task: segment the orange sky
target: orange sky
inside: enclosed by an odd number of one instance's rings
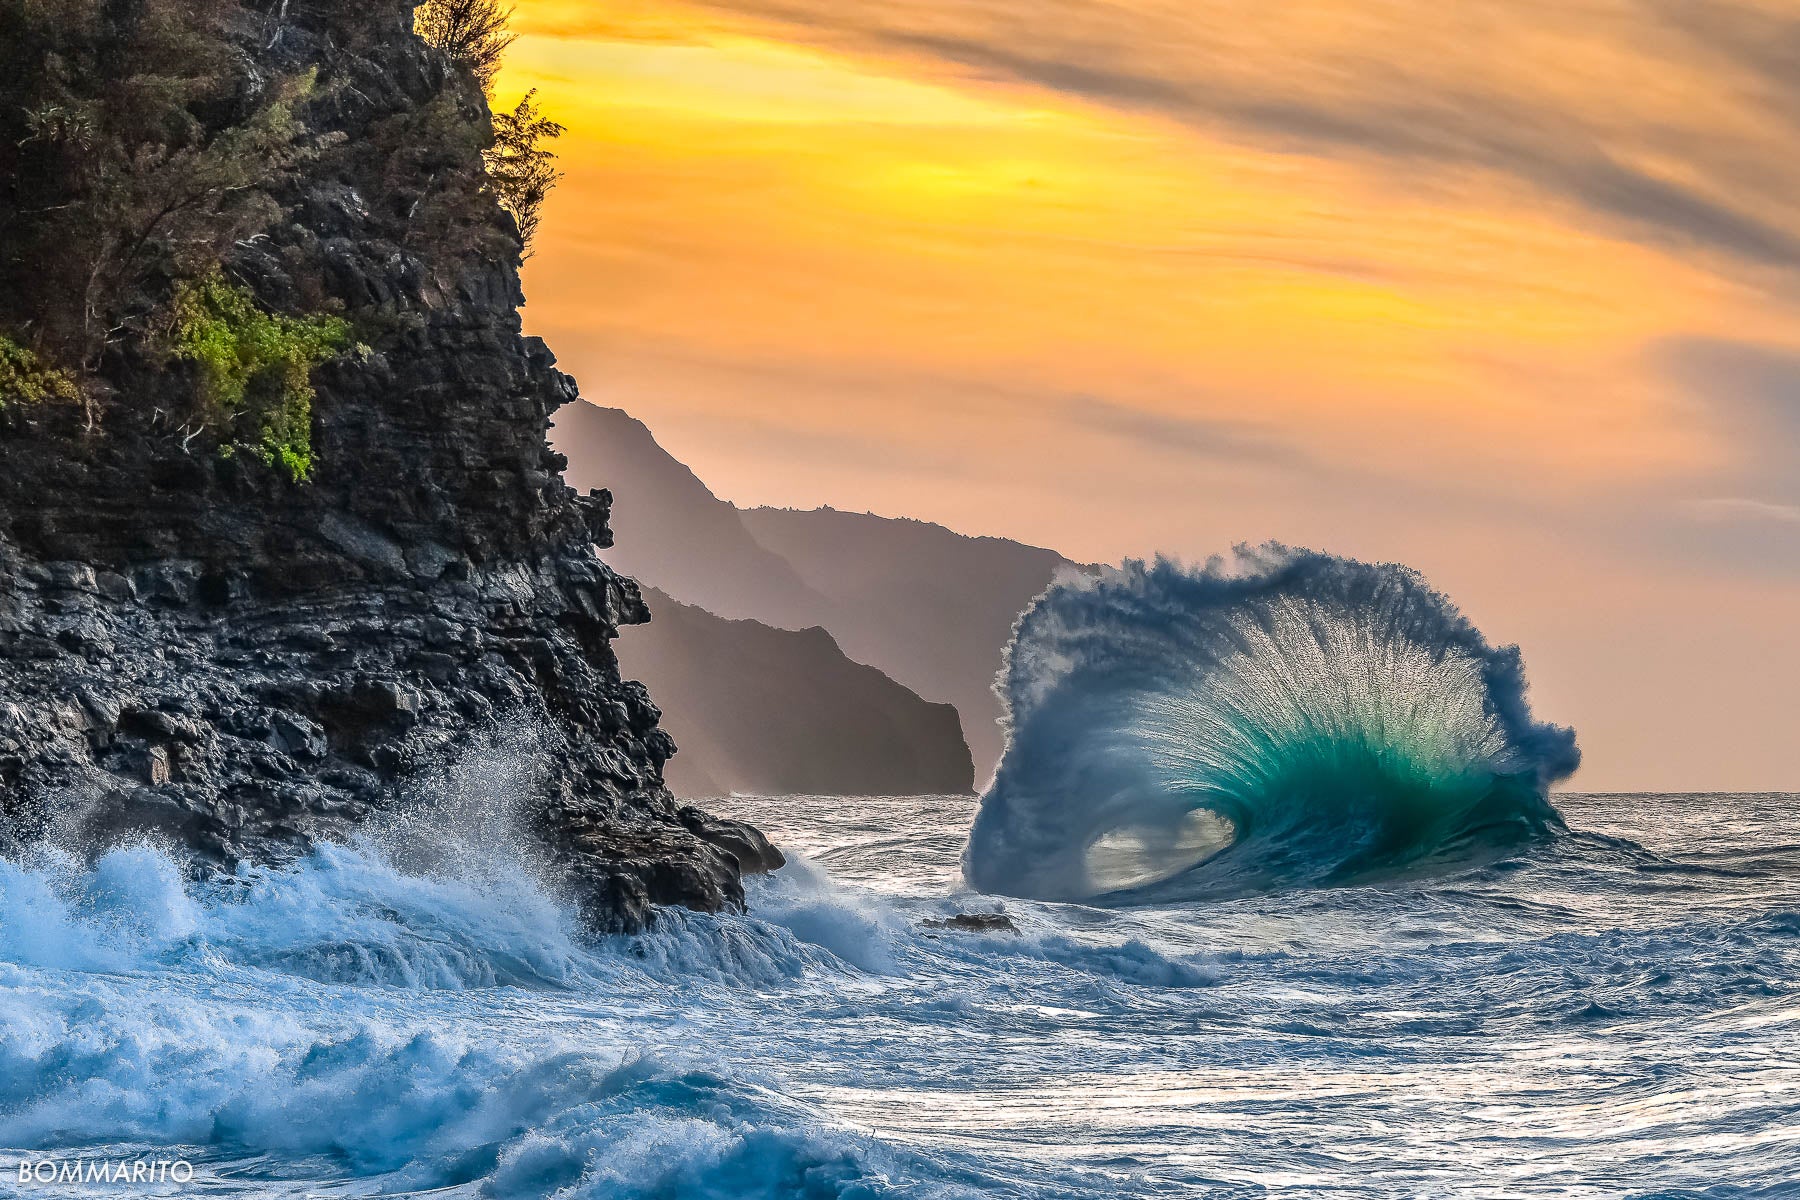
[[[907,514],[1106,561],[1162,549],[1194,558],[1266,537],[1420,567],[1496,638],[1523,646],[1540,715],[1577,726],[1587,757],[1581,788],[1800,788],[1800,117],[1800,19],[1775,4],[1613,0],[1570,3],[1300,0],[1275,7],[1163,0],[927,0],[904,6],[848,6],[837,0],[724,0],[710,5],[521,0],[501,102],[533,86],[559,121],[567,178],[551,200],[527,275],[528,317],[593,399],[626,408],[729,500]]]

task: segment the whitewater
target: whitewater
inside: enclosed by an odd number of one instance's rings
[[[1022,618],[1004,676],[1011,737],[999,774],[980,802],[967,797],[735,797],[714,807],[764,828],[791,856],[786,869],[749,882],[749,913],[666,912],[641,936],[591,937],[516,825],[513,805],[540,768],[529,734],[485,739],[356,841],[198,881],[161,846],[52,843],[0,865],[0,1195],[95,1195],[93,1186],[19,1181],[18,1163],[181,1159],[194,1179],[131,1185],[149,1195],[700,1198],[1055,1197],[1800,1197],[1800,852],[1793,795],[1557,795],[1578,759],[1572,733],[1531,717],[1518,652],[1494,646],[1411,572],[1268,548],[1193,569],[1160,562],[1063,582]]]
[[[1800,847],[1791,836],[1794,797],[1773,796],[1560,797],[1573,832],[1547,846],[1420,881],[1123,907],[994,899],[966,892],[959,871],[971,803],[965,798],[740,798],[730,807],[779,835],[797,862],[753,887],[751,915],[670,914],[646,936],[589,941],[554,892],[492,854],[456,873],[409,873],[377,844],[324,848],[286,869],[247,871],[227,883],[183,884],[174,860],[153,848],[118,848],[91,866],[58,855],[0,866],[0,1167],[46,1155],[186,1157],[208,1195],[716,1197],[1171,1196],[1787,1196],[1800,1176]],[[926,927],[925,919],[1003,908],[1018,935]],[[94,1194],[33,1185],[21,1195]]]
[[[1340,883],[1455,854],[1476,855],[1548,833],[1559,824],[1548,790],[1580,765],[1573,731],[1533,719],[1519,649],[1492,646],[1453,604],[1412,570],[1268,544],[1192,567],[1164,558],[1067,578],[1051,588],[1019,618],[997,688],[1005,703],[1006,751],[971,829],[965,873],[979,889],[1052,899],[1214,895],[1279,885]]]

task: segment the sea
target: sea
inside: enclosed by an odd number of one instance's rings
[[[1800,795],[1554,795],[1547,830],[1478,860],[1438,862],[1353,881],[1276,883],[1225,893],[1028,900],[972,892],[962,862],[977,804],[970,797],[735,797],[712,806],[760,825],[791,855],[786,869],[751,882],[749,911],[719,916],[670,911],[643,935],[591,938],[479,787],[445,801],[454,818],[401,824],[286,864],[185,881],[178,858],[150,844],[85,854],[51,847],[0,865],[0,1195],[595,1197],[671,1200],[918,1197],[1368,1197],[1800,1197]],[[150,1179],[126,1185],[67,1182],[68,1165],[148,1162]],[[1004,914],[978,930],[943,922],[968,914]]]

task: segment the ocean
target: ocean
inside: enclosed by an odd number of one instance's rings
[[[1563,827],[1479,861],[1418,866],[1363,883],[1264,887],[1234,895],[1083,902],[1001,899],[968,891],[959,864],[976,808],[969,797],[738,797],[715,806],[766,828],[794,861],[753,886],[748,915],[669,914],[648,935],[590,940],[491,811],[502,799],[473,790],[444,800],[450,818],[403,823],[286,866],[185,883],[174,858],[151,846],[116,848],[94,863],[53,849],[0,867],[0,1194],[94,1196],[96,1186],[20,1180],[19,1165],[182,1159],[194,1175],[105,1194],[240,1196],[745,1197],[1800,1197],[1800,797],[1776,795],[1555,795]],[[1017,932],[931,926],[958,913],[1005,912]]]

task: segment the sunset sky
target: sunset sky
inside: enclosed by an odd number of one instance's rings
[[[1032,541],[1090,561],[1165,551],[1194,559],[1265,538],[1419,567],[1495,639],[1523,646],[1539,716],[1576,726],[1587,757],[1577,789],[1800,789],[1800,15],[1791,4],[1694,0],[1297,0],[1279,5],[1178,0],[745,0],[707,5],[521,0],[500,103],[536,86],[546,112],[565,123],[564,167],[527,272],[527,326],[545,336],[591,400],[628,409],[721,495],[738,503],[863,509]]]

